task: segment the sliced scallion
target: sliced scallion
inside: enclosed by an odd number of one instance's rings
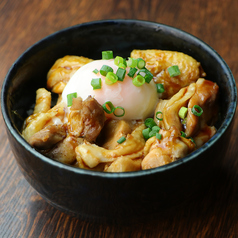
[[[122,57],[118,56],[116,56],[116,58],[114,60],[114,64],[118,66],[120,65],[118,64],[123,64],[124,60]]]
[[[102,51],[102,59],[105,60],[113,59],[113,51],[107,50],[109,51]]]
[[[115,108],[113,112],[113,114],[117,117],[121,117],[125,115],[125,109],[123,107],[119,106],[115,107]],[[116,112],[118,111],[122,111],[120,113]]]
[[[105,102],[102,106],[105,112],[109,114],[113,113],[115,109],[115,108],[111,101],[106,101],[108,102]]]
[[[185,119],[187,115],[188,111],[188,108],[184,107],[181,107],[178,114],[181,119]]]
[[[123,63],[121,63],[117,66],[120,68],[126,69],[126,65]]]
[[[93,88],[94,89],[92,90],[101,89],[101,78],[93,78],[91,81],[91,85]]]
[[[158,94],[159,93],[163,93],[165,90],[163,84],[159,83],[157,84],[156,85]]]
[[[141,69],[138,73],[138,75],[140,75],[145,78],[145,82],[148,83],[150,83],[151,79],[152,81],[153,75],[148,69]]]
[[[127,66],[132,67],[132,68],[137,67],[137,59],[136,59],[129,57],[127,61]]]
[[[142,58],[138,58],[137,61],[137,67],[138,69],[142,69],[145,68],[146,63]]]
[[[105,79],[105,83],[109,85],[116,83],[118,79],[118,76],[112,72],[108,72]]]
[[[67,97],[67,105],[68,107],[72,106],[73,100],[73,98],[77,98],[77,94],[75,91],[74,93],[68,94]]]
[[[126,70],[122,68],[118,68],[116,74],[118,78],[118,81],[123,81],[125,77],[126,71]]]
[[[199,106],[198,105],[194,105],[192,109],[191,110],[194,115],[199,117],[200,116],[202,115],[203,111],[203,109]]]
[[[135,68],[130,68],[130,69],[127,75],[130,77],[133,77],[137,71],[137,69]]]
[[[161,140],[162,138],[162,134],[158,133],[156,133],[156,139]]]
[[[182,131],[181,132],[181,136],[186,138],[186,133]]]
[[[142,130],[142,134],[146,141],[147,140],[150,138],[149,134],[151,131],[151,129],[149,128],[145,128],[147,129]]]
[[[117,143],[121,144],[122,143],[127,139],[123,136],[121,137],[119,137],[121,138],[117,140]]]
[[[93,73],[97,74],[99,72],[96,68],[95,70],[94,68]]]
[[[153,118],[147,118],[144,123],[146,127],[147,127],[151,129],[152,129],[153,126],[157,126],[157,125],[154,120]]]
[[[143,85],[145,82],[145,78],[140,75],[138,75],[134,78],[133,78],[132,82],[135,86],[139,87]]]
[[[103,65],[100,70],[100,74],[104,76],[106,76],[108,72],[113,72],[113,70],[110,66],[106,65]]]
[[[171,66],[167,69],[170,75],[170,77],[174,77],[180,75],[181,73],[179,69],[178,65],[175,65]]]
[[[161,111],[157,111],[156,114],[156,119],[158,119],[160,121],[164,120],[163,119],[163,113]],[[158,115],[159,115],[159,116],[158,117]]]

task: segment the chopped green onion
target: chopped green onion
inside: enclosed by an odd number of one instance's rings
[[[105,112],[109,114],[113,113],[115,109],[115,108],[111,101],[106,101],[108,102],[105,102],[102,106]],[[109,106],[109,110],[108,108]]]
[[[187,137],[187,139],[190,139],[195,145],[196,146],[195,140],[191,137]]]
[[[188,108],[184,107],[181,107],[178,114],[181,119],[185,119],[187,115],[188,111]]]
[[[94,71],[93,69],[93,73],[97,74],[99,72],[96,68]]]
[[[73,100],[73,98],[77,98],[77,94],[75,91],[74,93],[68,94],[67,97],[67,105],[68,107],[72,106]]]
[[[186,125],[187,121],[187,116],[181,123],[184,125]]]
[[[113,51],[102,51],[102,59],[105,60],[113,59]]]
[[[127,66],[132,67],[133,68],[137,66],[137,59],[136,59],[129,57],[127,62]]]
[[[105,83],[109,85],[116,83],[118,79],[118,76],[112,72],[108,72],[105,79]]]
[[[108,72],[113,72],[113,70],[110,66],[104,65],[103,65],[100,70],[100,74],[104,76],[106,76]]]
[[[157,111],[159,112],[156,112],[156,119],[160,120],[161,122],[163,119],[163,113],[161,111]],[[158,114],[161,114],[160,118],[159,116],[158,118]]]
[[[127,139],[123,136],[121,138],[117,140],[117,143],[121,144],[122,143]]]
[[[92,90],[101,89],[101,78],[93,78],[91,81],[91,85],[93,88],[94,89]]]
[[[119,106],[115,107],[115,108],[113,112],[113,114],[117,117],[121,117],[125,115],[125,109],[123,107]],[[122,110],[122,113],[121,114],[117,114],[116,111],[117,110],[119,110],[117,109]]]
[[[186,133],[182,131],[181,132],[181,136],[186,138]]]
[[[138,69],[142,69],[145,68],[146,63],[142,58],[138,58],[137,61],[137,65]]]
[[[136,68],[130,68],[130,69],[127,75],[130,77],[133,77],[135,74],[137,70]]]
[[[165,90],[163,84],[159,83],[157,84],[156,85],[158,94],[159,93],[163,93]]]
[[[116,58],[114,60],[114,64],[118,66],[120,63],[123,64],[124,60],[122,57],[118,56],[116,56]]]
[[[151,130],[150,128],[145,128],[147,129],[142,130],[142,135],[144,136],[145,140],[148,140],[150,138],[149,134]]]
[[[140,75],[138,75],[134,78],[133,78],[132,82],[135,86],[139,87],[143,85],[145,82],[145,78]]]
[[[126,65],[122,63],[121,63],[117,66],[120,68],[126,69]]]
[[[151,130],[153,126],[157,126],[157,125],[154,120],[153,118],[147,118],[144,123],[147,128],[148,126]]]
[[[159,132],[161,128],[158,126],[153,126],[152,129],[152,131]]]
[[[145,78],[145,82],[148,83],[150,83],[151,79],[152,81],[153,75],[148,69],[141,69],[138,73],[138,75],[140,75]]]
[[[123,63],[127,68],[127,62],[125,58],[123,58]]]
[[[172,66],[171,66],[167,69],[171,77],[174,77],[180,75],[181,73],[179,69],[178,65],[174,65]]]
[[[149,133],[149,138],[153,137],[154,135],[155,137],[157,132],[152,130],[151,130]]]
[[[156,139],[161,140],[162,138],[162,134],[156,133]]]
[[[118,68],[116,74],[118,78],[119,81],[123,81],[126,73],[126,70],[122,68]]]
[[[201,116],[203,112],[203,110],[200,106],[196,105],[195,104],[191,110],[192,112],[195,116]]]
[[[158,126],[153,126],[149,134],[149,138],[150,137],[156,136],[156,132],[157,134],[160,130],[160,127]]]

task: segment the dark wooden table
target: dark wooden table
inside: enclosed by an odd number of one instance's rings
[[[0,237],[143,237],[238,237],[238,119],[235,120],[234,130],[231,135],[232,139],[218,181],[210,186],[209,191],[200,199],[167,211],[151,221],[146,220],[139,224],[113,225],[89,222],[71,217],[57,210],[46,203],[26,181],[18,168],[8,142],[2,116],[0,116],[0,142],[1,146],[0,155]],[[0,79],[2,84],[7,71],[21,53],[38,40],[58,30],[77,24],[94,20],[122,18],[148,20],[166,24],[179,28],[196,36],[210,45],[222,56],[229,66],[238,82],[238,63],[237,59],[238,49],[238,0],[203,0],[199,1],[183,0],[174,1],[162,0],[150,0],[146,1],[138,0],[102,0],[81,0],[77,1],[71,0],[40,0],[36,1],[24,0],[0,0]]]

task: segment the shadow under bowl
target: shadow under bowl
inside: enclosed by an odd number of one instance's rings
[[[175,28],[161,24],[136,20],[105,20],[81,24],[59,31],[41,40],[28,49],[18,58],[9,71],[2,86],[1,100],[2,112],[5,123],[10,144],[19,167],[26,179],[39,194],[51,204],[62,211],[79,217],[107,221],[129,218],[142,217],[153,214],[191,198],[202,191],[204,185],[212,179],[214,168],[222,162],[229,143],[236,106],[237,97],[235,81],[229,68],[222,58],[208,45],[194,36]],[[27,112],[35,102],[35,91],[40,87],[46,87],[46,76],[48,71],[57,59],[66,55],[77,55],[100,60],[102,50],[113,50],[114,54],[127,57],[133,49],[159,49],[183,52],[193,57],[200,62],[207,75],[206,79],[214,81],[220,86],[220,116],[216,125],[217,131],[214,137],[203,146],[187,156],[173,163],[157,168],[143,171],[122,173],[107,173],[90,171],[72,167],[50,159],[39,153],[28,144],[21,136],[21,130],[23,122],[21,118],[27,118]]]

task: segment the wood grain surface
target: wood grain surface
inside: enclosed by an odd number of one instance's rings
[[[152,220],[134,224],[111,224],[95,223],[78,219],[62,213],[46,203],[26,181],[18,168],[8,142],[3,120],[1,114],[0,119],[0,142],[1,146],[0,155],[0,237],[106,237],[230,237],[238,237],[238,118],[235,119],[234,129],[231,135],[232,138],[224,165],[220,170],[218,180],[214,182],[206,193],[190,203],[168,210]],[[0,0],[0,74],[1,86],[7,72],[16,59],[29,47],[42,38],[56,31],[73,25],[95,20],[108,19],[136,19],[153,21],[177,27],[198,37],[214,48],[225,60],[233,73],[234,77],[238,80],[238,62],[236,57],[238,53],[238,0],[180,0],[176,1],[160,0],[116,0],[81,0],[77,1],[71,0],[60,0],[56,1],[50,0]]]

